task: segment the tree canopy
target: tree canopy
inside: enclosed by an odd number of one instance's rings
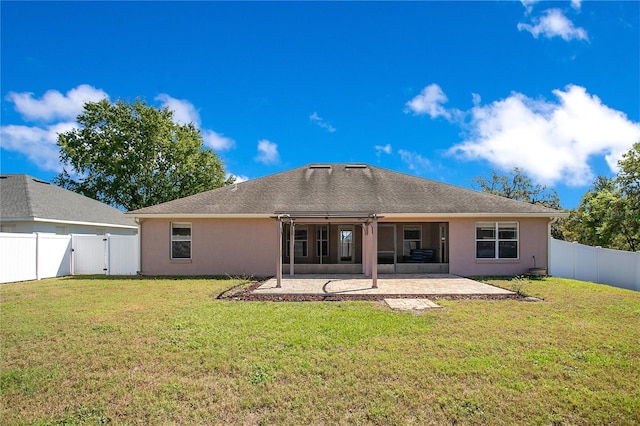
[[[593,187],[582,198],[578,207],[570,212],[570,216],[563,225],[564,232],[567,239],[589,245],[623,250],[640,251],[640,142],[633,145],[631,150],[626,153],[618,163],[620,170],[615,178],[611,179],[599,176],[595,181]]]
[[[85,103],[83,112],[76,118],[81,127],[59,134],[57,143],[60,149],[60,158],[64,169],[53,181],[58,185],[119,208],[132,210],[172,200],[222,186],[233,181],[233,177],[225,181],[225,172],[222,162],[211,149],[204,149],[202,135],[193,124],[180,125],[172,121],[173,113],[167,108],[158,109],[138,99],[133,104],[119,100],[113,103],[105,99],[98,102]]]
[[[490,181],[481,176],[474,177],[472,181],[480,186],[481,191],[520,201],[552,208],[560,209],[560,201],[556,191],[539,184],[534,184],[530,178],[519,168],[515,167],[508,175],[499,175],[493,169]]]
[[[561,209],[560,200],[555,190],[549,189],[544,185],[535,184],[520,168],[516,167],[507,175],[500,175],[492,169],[490,181],[481,176],[474,177],[472,181],[480,186],[481,191],[528,203],[545,206],[550,208]],[[553,222],[551,229],[552,236],[557,239],[563,239],[561,227],[558,222]]]

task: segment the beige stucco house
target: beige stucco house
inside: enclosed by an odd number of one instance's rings
[[[560,211],[471,190],[363,164],[310,164],[309,165],[130,212],[140,222],[141,242],[141,273],[147,275],[238,275],[277,276],[294,273],[356,273],[376,277],[378,273],[450,273],[464,276],[526,274],[531,267],[547,268],[550,222],[565,214]]]

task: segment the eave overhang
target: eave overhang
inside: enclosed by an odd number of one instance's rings
[[[0,222],[36,222],[53,223],[65,225],[95,226],[100,227],[104,227],[117,228],[137,230],[139,226],[135,225],[127,225],[108,223],[95,222],[77,221],[71,221],[67,220],[55,219],[32,217],[15,218],[11,217],[4,217],[0,218]]]
[[[292,218],[311,220],[314,219],[332,220],[363,219],[376,217],[377,219],[383,218],[387,221],[394,219],[407,219],[411,218],[422,219],[465,218],[484,218],[499,217],[522,218],[561,218],[570,216],[565,212],[546,212],[524,213],[495,212],[487,213],[412,213],[358,212],[295,212],[279,211],[271,213],[253,213],[249,214],[233,213],[218,214],[204,213],[160,213],[156,214],[150,213],[124,213],[127,215],[141,219],[258,219],[276,219],[280,216],[287,215]]]

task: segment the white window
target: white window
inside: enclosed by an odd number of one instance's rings
[[[476,258],[481,259],[518,259],[518,222],[480,222],[476,224]]]
[[[403,256],[410,256],[412,250],[421,248],[421,226],[405,226],[403,229]]]
[[[307,257],[308,254],[307,249],[308,238],[307,235],[307,225],[294,225],[294,251],[295,257]],[[286,256],[289,257],[290,255],[290,228],[286,232],[287,237],[286,244]]]
[[[354,228],[351,226],[339,227],[339,261],[352,263],[354,260]]]
[[[191,223],[171,223],[171,259],[191,259]]]

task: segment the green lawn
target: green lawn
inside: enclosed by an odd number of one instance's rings
[[[619,424],[640,424],[640,293],[575,281],[549,278],[526,283],[523,290],[545,300],[537,303],[512,300],[469,300],[439,301],[446,308],[421,314],[392,312],[379,302],[240,302],[216,300],[216,296],[238,282],[231,280],[189,279],[115,279],[77,277],[0,285],[0,424],[384,424]],[[495,284],[508,288],[516,283],[494,280]]]

